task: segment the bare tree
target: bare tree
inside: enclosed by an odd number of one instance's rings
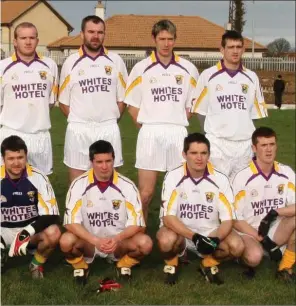
[[[243,28],[245,24],[244,16],[246,12],[245,6],[243,1],[241,0],[236,0],[234,1],[235,7],[235,16],[233,20],[232,27],[235,30],[240,33],[244,32],[243,31]]]
[[[284,38],[278,38],[280,39],[276,39],[267,45],[268,53],[269,56],[278,56],[282,53],[291,51],[291,44]]]

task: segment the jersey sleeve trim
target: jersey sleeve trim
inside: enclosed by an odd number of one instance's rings
[[[168,215],[173,205],[176,200],[177,196],[177,192],[175,189],[172,193],[168,203],[167,212]]]
[[[129,203],[131,202],[126,201],[126,208],[131,211],[132,216],[134,220],[133,223],[133,225],[137,225],[137,215],[134,207],[133,204]]]
[[[255,98],[254,105],[255,105],[257,113],[259,117],[259,118],[263,118],[263,116],[260,109],[259,103],[256,97]]]
[[[59,96],[62,92],[66,87],[70,81],[70,75],[68,75],[65,79],[62,85],[59,90]]]
[[[246,195],[246,191],[244,190],[240,190],[242,191],[239,191],[235,197],[234,207],[237,211],[238,205],[238,204]]]
[[[228,211],[231,218],[233,218],[232,209],[231,210],[231,205],[223,193],[219,193],[219,199],[226,207]]]
[[[75,216],[80,208],[81,208],[82,204],[82,200],[81,199],[76,202],[74,207],[71,213],[71,223],[75,223],[74,220],[75,220]]]
[[[199,105],[204,98],[207,94],[208,90],[207,87],[204,87],[199,97],[198,97],[194,107],[193,112],[197,112],[196,111]]]
[[[46,213],[46,215],[49,215],[49,211],[48,207],[43,199],[41,194],[39,192],[38,195],[38,201],[41,206],[42,207],[43,207]]]
[[[192,76],[190,79],[190,84],[195,88],[196,88],[197,82]]]
[[[118,77],[123,88],[126,89],[126,84],[123,78],[123,76],[121,72],[119,72]]]
[[[295,186],[292,182],[288,182],[288,189],[291,189],[294,193],[295,191]]]
[[[137,77],[134,81],[133,81],[129,87],[126,92],[125,97],[127,97],[129,93],[133,90],[133,88],[142,83],[142,76]]]

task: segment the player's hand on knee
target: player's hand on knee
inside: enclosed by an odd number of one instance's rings
[[[271,209],[266,216],[262,219],[258,229],[258,234],[263,237],[267,235],[271,224],[274,220],[275,221],[278,215],[278,214],[275,210]]]
[[[8,253],[10,257],[26,255],[27,251],[27,247],[30,241],[31,233],[30,234],[30,229],[28,226],[26,227],[17,233],[11,245]]]
[[[194,243],[197,251],[202,254],[204,255],[208,255],[214,253],[220,243],[220,239],[217,237],[208,237],[195,233],[192,238],[192,240]]]
[[[279,246],[272,240],[267,236],[265,236],[261,242],[262,245],[265,251],[267,251],[271,259],[272,260],[276,261],[280,261],[282,258],[282,253]]]

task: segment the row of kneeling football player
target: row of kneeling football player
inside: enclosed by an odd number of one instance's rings
[[[160,214],[161,226],[157,234],[157,242],[165,261],[164,273],[166,282],[172,284],[176,283],[179,269],[178,259],[183,259],[189,250],[201,257],[200,271],[207,281],[219,284],[223,283],[217,265],[226,260],[237,259],[250,269],[244,274],[250,277],[255,274],[253,268],[259,264],[265,252],[270,258],[279,262],[277,277],[288,282],[293,282],[295,278],[292,268],[295,262],[295,172],[287,166],[275,162],[277,146],[276,134],[271,128],[260,127],[253,134],[253,149],[255,157],[249,166],[239,172],[234,179],[232,188],[227,177],[213,168],[209,162],[210,150],[210,143],[204,135],[197,133],[190,134],[184,140],[183,154],[185,161],[183,165],[167,173],[163,182],[162,203]],[[5,166],[1,172],[1,264],[4,264],[6,245],[10,256],[23,255],[29,250],[35,253],[30,267],[33,277],[43,277],[42,265],[59,242],[61,250],[65,253],[66,259],[74,268],[74,278],[79,283],[85,284],[89,273],[89,264],[98,256],[115,262],[119,277],[130,279],[132,267],[138,264],[143,257],[151,252],[152,240],[145,232],[145,225],[138,191],[133,182],[114,170],[114,151],[112,145],[108,142],[100,140],[90,146],[89,155],[92,166],[90,170],[73,181],[67,194],[64,226],[67,230],[60,238],[61,232],[58,226],[58,210],[53,191],[47,178],[38,171],[26,164],[26,146],[20,138],[12,136],[3,141],[1,151]]]

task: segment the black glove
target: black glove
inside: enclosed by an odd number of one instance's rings
[[[271,209],[266,216],[262,219],[258,229],[258,234],[263,237],[267,235],[271,224],[274,220],[275,221],[278,215],[278,214],[275,210]]]
[[[204,255],[208,255],[214,253],[214,252],[220,243],[220,239],[217,237],[208,237],[195,233],[192,238],[192,242],[193,241],[198,252]]]
[[[265,251],[267,251],[271,259],[272,260],[276,261],[280,261],[282,258],[282,253],[279,246],[272,240],[267,236],[265,236],[261,242],[262,245]]]

